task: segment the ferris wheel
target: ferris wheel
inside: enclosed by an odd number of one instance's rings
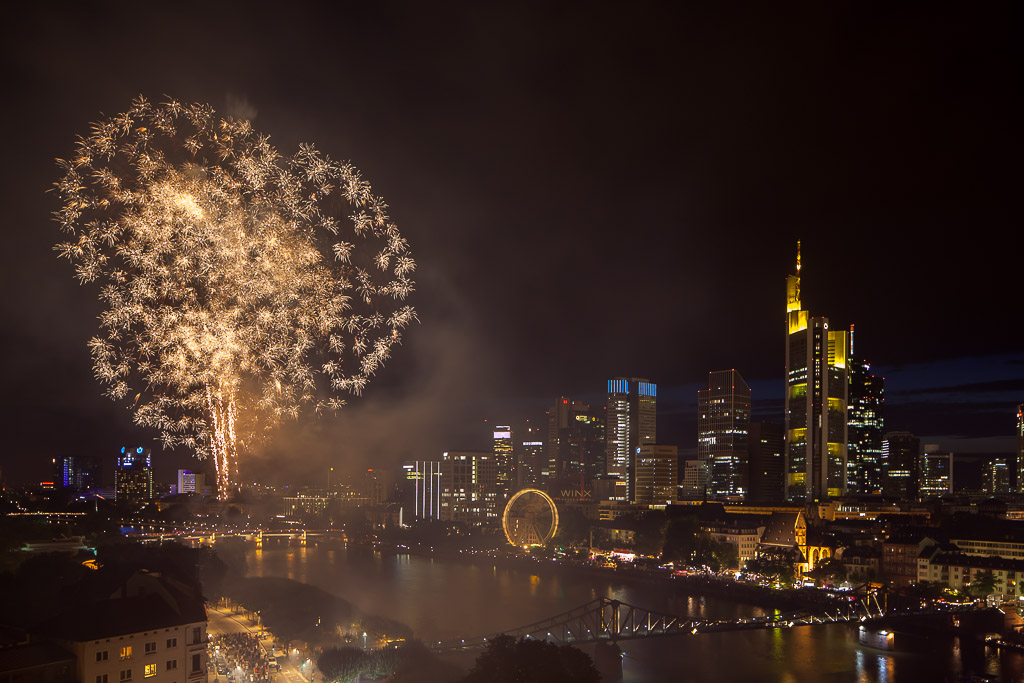
[[[523,489],[514,494],[507,503],[503,516],[503,528],[510,544],[523,547],[546,545],[557,532],[558,514],[554,501],[545,492],[535,489]]]

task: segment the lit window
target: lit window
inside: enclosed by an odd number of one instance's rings
[[[148,678],[149,677],[153,677],[157,675],[157,666],[154,662],[154,664],[146,664],[144,670],[144,677]]]
[[[120,650],[120,658],[122,661],[130,659],[132,656],[132,646],[123,646]]]

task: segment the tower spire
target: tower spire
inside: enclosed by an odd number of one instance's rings
[[[801,242],[799,239],[797,242],[797,249],[796,272],[799,277],[801,267]]]

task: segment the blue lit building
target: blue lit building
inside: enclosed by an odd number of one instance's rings
[[[151,501],[154,497],[154,489],[151,452],[149,448],[139,447],[122,447],[118,457],[115,472],[115,500],[120,503],[139,504]]]
[[[638,448],[642,445],[656,443],[656,422],[657,388],[655,384],[646,379],[620,377],[609,380],[607,385],[606,436],[606,462],[607,474],[618,479],[615,499],[632,501],[635,496],[635,461]]]

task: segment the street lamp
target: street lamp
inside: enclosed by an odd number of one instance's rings
[[[363,639],[363,647],[365,651],[367,648],[367,633],[365,632],[364,631],[362,635]]]

